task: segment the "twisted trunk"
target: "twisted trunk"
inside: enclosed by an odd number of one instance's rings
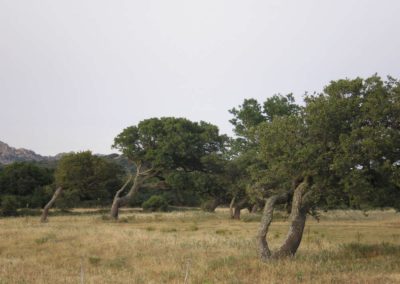
[[[268,230],[273,218],[273,212],[276,204],[286,203],[289,197],[290,193],[291,192],[287,192],[280,195],[276,195],[269,198],[266,201],[263,212],[257,238],[259,250],[259,254],[260,258],[264,261],[268,260],[271,256],[271,251],[270,251],[266,237],[268,232]]]
[[[125,198],[121,198],[120,195],[124,190],[126,187],[130,182],[132,178],[132,176],[129,176],[128,180],[125,183],[116,193],[114,197],[113,202],[111,208],[110,214],[111,218],[116,219],[118,219],[119,212],[119,208],[124,205],[125,205],[123,199]],[[127,202],[126,200],[125,202]]]
[[[126,206],[129,202],[136,194],[139,190],[143,183],[148,179],[156,175],[155,171],[153,174],[151,169],[140,173],[141,165],[137,165],[136,173],[133,184],[130,189],[128,193],[124,196],[120,197],[121,193],[122,193],[131,181],[132,177],[131,175],[124,185],[116,192],[111,208],[110,213],[110,217],[115,220],[117,220],[119,215],[119,210],[122,206]]]
[[[285,240],[280,248],[275,252],[271,252],[268,246],[267,240],[266,238],[270,224],[272,220],[275,205],[279,204],[286,203],[292,192],[290,191],[282,194],[273,196],[267,199],[264,209],[260,226],[257,238],[259,250],[259,255],[262,261],[266,261],[270,259],[275,259],[290,256],[294,256],[301,242],[307,214],[309,207],[309,202],[306,200],[309,195],[304,193],[308,187],[308,183],[305,181],[296,187],[293,193],[292,202],[292,208],[290,216],[290,223],[288,233]]]
[[[63,189],[61,188],[63,187],[58,187],[54,193],[50,201],[46,204],[44,208],[41,216],[41,220],[39,220],[43,223],[48,221],[48,214],[50,209],[54,204],[57,199],[61,194]]]

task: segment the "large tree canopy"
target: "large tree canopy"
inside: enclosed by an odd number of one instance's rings
[[[306,105],[301,113],[289,116],[277,117],[270,122],[266,122],[259,126],[257,136],[260,143],[259,158],[267,164],[266,170],[259,172],[259,183],[264,190],[268,199],[260,232],[261,255],[264,259],[270,254],[263,235],[267,226],[274,204],[292,201],[292,226],[291,233],[298,232],[298,236],[290,235],[276,255],[294,254],[300,242],[306,213],[315,206],[328,206],[343,204],[358,208],[390,206],[400,209],[400,190],[398,178],[400,155],[400,130],[399,126],[400,102],[400,83],[390,77],[386,82],[376,76],[364,80],[360,79],[334,81],[324,89],[324,93],[306,97]]]
[[[272,122],[263,124],[258,135],[260,143],[260,158],[266,162],[268,167],[263,180],[267,187],[287,189],[292,180],[307,176],[313,177],[313,184],[320,190],[322,202],[327,202],[339,198],[355,207],[372,206],[399,206],[393,198],[399,191],[396,175],[399,169],[400,153],[399,147],[400,143],[399,119],[400,111],[400,91],[399,83],[391,78],[386,82],[382,81],[379,77],[375,76],[364,80],[360,79],[335,81],[325,88],[324,93],[306,97],[306,106],[300,115],[275,118]]]
[[[202,170],[202,164],[201,159],[206,155],[223,152],[227,137],[219,134],[218,127],[204,122],[196,123],[183,118],[164,117],[162,118],[154,118],[143,120],[136,126],[131,126],[123,130],[115,139],[113,147],[119,150],[130,159],[136,163],[144,163],[149,165],[153,168],[166,169],[198,170]]]
[[[202,122],[198,123],[183,118],[165,117],[161,118],[154,118],[143,120],[136,126],[131,126],[123,130],[115,139],[113,147],[119,150],[132,161],[136,164],[136,172],[133,183],[127,195],[120,197],[124,187],[119,190],[115,196],[111,212],[111,217],[118,218],[118,208],[127,204],[129,200],[133,197],[144,183],[152,179],[159,178],[165,187],[166,177],[175,171],[186,173],[197,171],[200,172],[206,172],[210,167],[210,159],[206,158],[213,156],[214,160],[223,157],[227,137],[219,134],[218,127],[208,123]]]

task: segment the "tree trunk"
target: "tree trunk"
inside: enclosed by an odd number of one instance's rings
[[[257,238],[259,249],[259,255],[262,261],[266,261],[270,259],[275,259],[290,256],[294,256],[301,242],[307,214],[308,210],[308,204],[305,200],[305,191],[309,184],[304,180],[294,191],[292,201],[292,208],[290,216],[290,224],[287,236],[282,246],[275,252],[271,254],[266,238],[270,224],[272,220],[275,205],[287,202],[291,192],[288,192],[281,195],[276,195],[268,198],[265,205]]]
[[[119,215],[119,210],[122,206],[126,206],[129,202],[136,194],[144,182],[148,179],[155,176],[158,173],[151,169],[141,172],[141,165],[137,163],[136,168],[136,173],[133,184],[130,189],[128,193],[124,196],[120,197],[121,194],[131,181],[132,177],[131,175],[124,185],[116,192],[111,208],[110,213],[110,217],[115,220],[117,220]]]
[[[125,189],[131,181],[132,177],[133,176],[129,176],[128,180],[125,183],[116,193],[114,198],[113,201],[110,212],[110,217],[113,219],[117,220],[119,216],[119,208],[127,204],[132,196],[135,194],[138,189],[138,184],[137,182],[138,178],[138,174],[136,174],[135,178],[134,183],[131,188],[127,195],[120,197],[120,195]]]
[[[258,244],[259,250],[259,255],[262,261],[267,261],[271,256],[271,252],[268,245],[267,239],[266,239],[269,227],[273,217],[273,212],[276,204],[286,203],[289,196],[289,192],[279,195],[275,195],[267,199],[264,208],[259,229],[257,237]]]
[[[291,222],[287,236],[283,244],[278,251],[274,253],[273,258],[279,258],[289,256],[294,256],[297,250],[300,245],[302,238],[308,209],[305,205],[303,201],[303,196],[307,186],[304,182],[298,186],[294,192],[292,203],[292,207],[290,217],[290,222]]]
[[[236,220],[240,220],[240,216],[241,208],[237,206],[234,208],[234,212],[233,219]]]
[[[257,213],[257,212],[259,208],[258,204],[254,204],[251,209],[250,213]]]
[[[245,208],[246,203],[248,202],[247,198],[245,198],[243,199],[237,203],[235,207],[234,208],[234,212],[232,218],[236,220],[240,220],[240,215],[241,209]]]
[[[44,208],[41,216],[41,220],[39,220],[43,223],[48,221],[48,214],[50,209],[54,204],[56,200],[60,195],[62,192],[62,187],[58,187],[54,193],[50,201],[46,204]]]
[[[229,209],[230,211],[230,216],[233,220],[234,216],[234,209],[233,209],[235,201],[235,197],[233,197],[230,203]]]

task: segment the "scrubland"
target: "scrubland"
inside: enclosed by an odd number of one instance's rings
[[[322,213],[320,223],[310,218],[307,222],[302,243],[296,256],[292,259],[263,263],[258,260],[255,239],[260,217],[243,212],[241,221],[229,220],[227,210],[221,209],[214,213],[204,213],[196,210],[180,211],[165,213],[143,213],[132,210],[123,210],[119,222],[112,222],[101,213],[79,210],[75,214],[50,216],[50,223],[40,224],[37,216],[0,219],[0,283],[400,283],[400,215],[390,210],[369,212],[368,217],[357,211],[334,211]],[[272,247],[279,245],[285,236],[287,227],[284,213],[279,212],[277,220],[273,222],[269,235],[269,241]]]

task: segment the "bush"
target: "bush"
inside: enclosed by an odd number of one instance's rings
[[[156,211],[167,211],[168,209],[169,204],[168,203],[164,196],[160,195],[152,195],[147,201],[143,202],[142,207],[145,211],[155,212]]]
[[[208,199],[210,200],[205,200],[201,205],[201,209],[206,212],[215,212],[215,210],[218,205],[218,201],[214,199]]]
[[[55,204],[57,208],[63,211],[67,211],[72,208],[79,206],[80,201],[79,196],[79,192],[76,190],[70,190],[66,191],[63,191],[59,198],[57,200]]]
[[[17,210],[19,206],[19,203],[16,197],[11,195],[7,195],[3,197],[1,201],[1,212],[3,216],[13,216],[17,215]]]

